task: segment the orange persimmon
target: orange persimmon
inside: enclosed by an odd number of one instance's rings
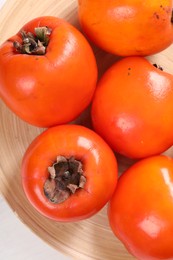
[[[138,55],[142,56],[156,53],[168,47],[173,42],[173,33],[172,14],[173,2],[169,0],[160,1],[156,0],[149,0],[145,1],[141,0],[117,0],[119,1],[111,0],[107,1],[103,0],[78,0],[79,6],[79,18],[83,30],[92,41],[101,48],[111,53],[121,56],[127,56]]]
[[[42,127],[48,127],[69,122],[77,117],[89,104],[92,98],[96,86],[97,76],[97,66],[93,52],[89,44],[83,35],[73,26],[64,20],[50,16],[37,18],[27,23],[17,34],[6,41],[0,48],[0,96],[9,108],[21,118],[31,124]]]

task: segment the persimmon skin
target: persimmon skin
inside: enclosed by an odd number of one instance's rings
[[[93,126],[96,132],[102,136],[111,147],[115,151],[129,158],[141,158],[162,153],[170,147],[173,143],[173,101],[173,75],[160,70],[153,65],[143,57],[126,57],[116,63],[107,70],[98,83],[98,85],[93,100],[91,112]]]
[[[52,30],[48,46],[44,55],[30,55],[18,53],[13,46],[14,41],[22,42],[20,32],[6,41],[0,48],[0,95],[2,99],[10,109],[22,119],[30,124],[42,127],[48,127],[69,122],[75,119],[90,103],[95,90],[97,79],[97,66],[93,52],[89,44],[83,35],[73,26],[61,19],[50,16],[39,17],[27,23],[21,30],[34,33],[34,28],[46,26]]]
[[[125,171],[119,179],[117,187],[113,196],[110,201],[108,209],[108,216],[111,227],[114,233],[120,240],[131,254],[137,259],[142,260],[146,260],[173,259],[173,238],[172,234],[173,230],[173,195],[172,191],[173,175],[173,159],[169,157],[159,155],[147,158],[139,161]]]
[[[103,0],[78,0],[79,8],[78,6],[79,19],[83,30],[88,37],[97,45],[104,50],[119,56],[144,56],[153,54],[163,50],[173,43],[173,25],[171,20],[173,4],[171,0],[158,1],[158,0],[147,1],[137,0],[117,0],[119,1],[111,0],[107,1]]]
[[[110,199],[113,194],[117,184],[118,172],[116,159],[113,152],[103,139],[93,131],[85,127],[77,125],[62,125],[60,126],[52,127],[45,131],[32,142],[25,153],[22,163],[22,168],[21,172],[23,188],[27,197],[30,202],[40,213],[48,218],[61,222],[72,222],[82,220],[90,217],[98,212]],[[78,190],[62,203],[58,204],[50,202],[44,193],[44,185],[49,176],[48,169],[59,155],[66,157],[66,158],[73,157],[78,160],[80,160],[83,165],[83,173],[86,178],[86,183],[83,189]]]

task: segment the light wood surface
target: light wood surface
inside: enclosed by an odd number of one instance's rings
[[[74,259],[87,260],[95,259],[118,260],[135,259],[130,256],[124,247],[115,237],[112,233],[109,227],[106,212],[106,207],[95,216],[87,220],[76,223],[68,223],[66,224],[56,223],[45,218],[38,213],[28,202],[23,192],[21,184],[20,173],[21,159],[27,147],[34,138],[44,130],[29,125],[18,118],[0,101],[0,117],[1,121],[0,126],[0,191],[15,213],[27,226],[41,238],[56,249],[70,256]],[[0,44],[10,36],[16,33],[24,23],[35,17],[45,15],[52,15],[64,18],[76,26],[79,26],[77,15],[77,0],[31,0],[27,1],[21,0],[8,0],[0,12]],[[153,62],[157,62],[160,65],[167,71],[173,73],[173,45],[161,53],[148,58]],[[113,63],[117,58],[94,47],[93,48],[97,58],[99,70],[99,75],[101,75],[109,65]],[[132,162],[122,157],[118,157],[119,163],[119,169],[121,173]],[[173,154],[170,148],[167,154]],[[87,117],[88,113],[82,116]],[[80,119],[76,123],[81,123]]]
[[[70,257],[63,254],[52,247],[51,247],[30,230],[27,226],[20,221],[20,220],[14,213],[6,202],[4,198],[0,194],[0,224],[1,222],[0,229],[0,259],[3,260],[7,259],[10,260],[49,260],[47,259],[56,260],[70,260]]]

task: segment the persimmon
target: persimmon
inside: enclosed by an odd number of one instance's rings
[[[97,78],[97,66],[93,52],[89,44],[83,35],[73,26],[64,20],[51,16],[37,17],[23,26],[17,34],[7,40],[0,48],[0,95],[2,99],[10,109],[22,119],[31,124],[42,127],[48,127],[69,122],[75,119],[90,103],[96,86]]]
[[[31,204],[43,215],[56,221],[67,222],[76,221],[88,218],[97,213],[110,199],[116,187],[118,173],[117,166],[117,162],[113,152],[104,140],[93,131],[85,127],[77,125],[62,125],[60,126],[52,127],[40,134],[29,146],[24,156],[22,164],[22,182],[25,193]]]
[[[161,153],[170,147],[173,143],[173,75],[170,74],[152,65],[149,61],[142,57],[126,57],[112,65],[105,73],[100,80],[93,99],[91,115],[92,113],[92,120],[95,131],[103,137],[112,148],[114,150],[119,153],[131,158],[141,158]]]
[[[109,204],[108,211],[108,216],[111,228],[115,234],[125,246],[130,253],[137,259],[142,260],[146,260],[173,259],[173,235],[172,237],[173,228],[173,158],[158,155],[141,160],[136,163],[125,171],[121,176],[114,194]]]
[[[163,50],[173,43],[173,23],[172,14],[173,2],[169,0],[160,1],[156,0],[120,0],[116,1],[112,0],[107,1],[103,0],[78,0],[79,6],[79,19],[84,33],[97,45],[101,48],[111,53],[121,56],[144,56],[153,54]]]

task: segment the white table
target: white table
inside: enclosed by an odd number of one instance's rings
[[[47,259],[56,260],[69,260],[70,258],[63,255],[56,250],[50,247],[25,226],[17,217],[12,211],[4,199],[0,195],[0,260],[49,260]],[[0,0],[0,10],[3,5],[7,0]]]

